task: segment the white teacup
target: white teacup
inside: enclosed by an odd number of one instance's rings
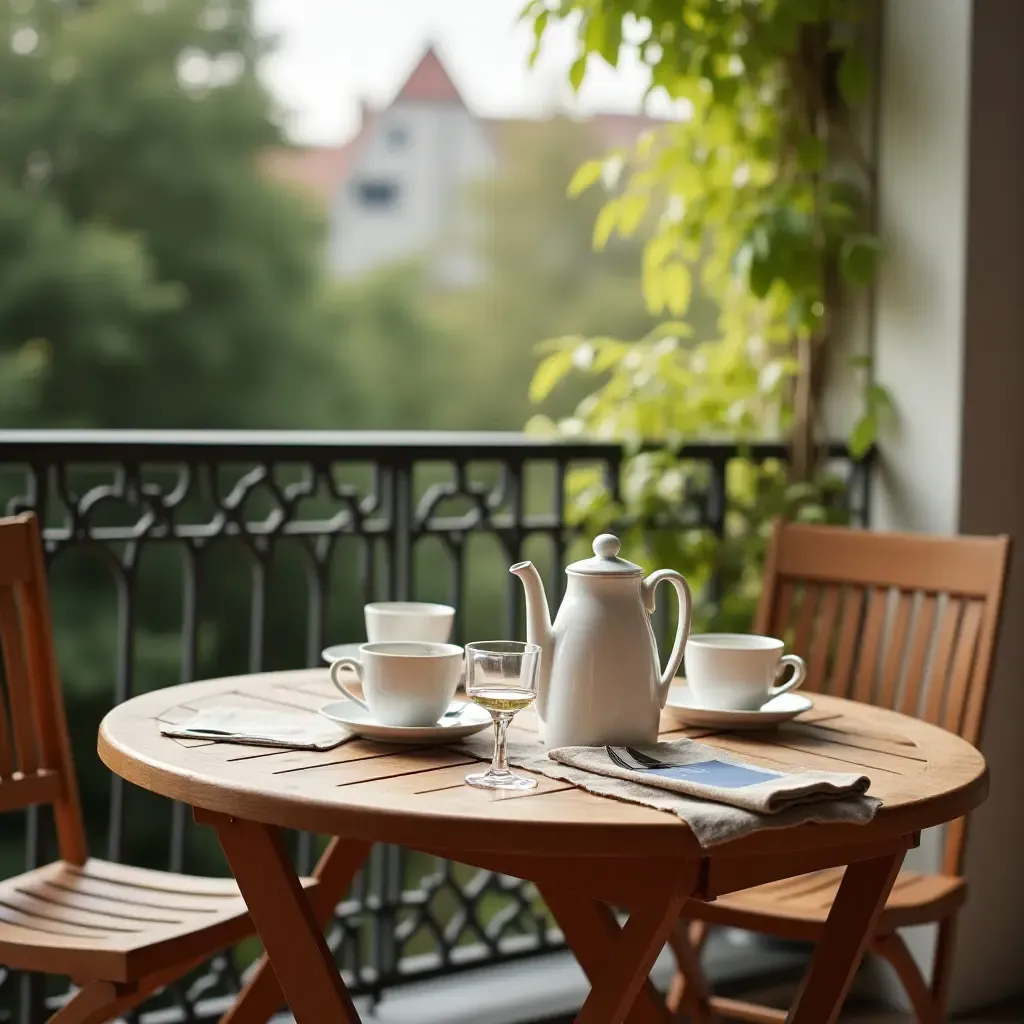
[[[463,648],[452,644],[415,641],[395,641],[361,644],[358,658],[343,657],[333,663],[330,670],[332,682],[350,699],[367,710],[377,723],[392,726],[421,727],[435,725],[447,709],[463,673],[464,655]],[[362,684],[363,698],[353,693],[340,675],[343,669],[350,669]]]
[[[693,634],[687,641],[685,649],[685,675],[687,683],[696,700],[705,708],[720,710],[758,710],[771,699],[801,685],[806,675],[806,663],[797,655],[783,654],[784,644],[781,639],[751,634],[721,634]],[[793,675],[784,683],[777,682],[787,667],[792,667]]]
[[[454,609],[448,605],[420,602],[379,602],[364,605],[364,616],[367,640],[372,643],[407,640],[440,643],[445,643],[449,640],[454,618]]]

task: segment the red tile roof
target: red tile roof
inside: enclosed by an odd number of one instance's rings
[[[462,104],[462,99],[434,49],[430,46],[397,94],[396,101],[452,102]]]
[[[267,152],[262,162],[269,175],[282,183],[297,186],[327,204],[332,201],[338,189],[346,179],[351,156],[359,136],[340,146],[296,147],[281,148]]]

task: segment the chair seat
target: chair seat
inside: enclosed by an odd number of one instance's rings
[[[841,882],[844,868],[833,868],[772,882],[723,896],[710,903],[688,902],[685,917],[773,934],[782,937],[814,939],[824,924]],[[962,904],[966,896],[966,881],[961,878],[904,871],[898,876],[876,930],[883,934],[900,927],[938,921],[948,916]]]
[[[81,866],[57,862],[0,882],[0,962],[13,968],[71,975],[76,981],[93,980],[131,982],[183,959],[191,960],[236,942],[253,931],[245,905],[233,880],[182,875],[91,859]]]

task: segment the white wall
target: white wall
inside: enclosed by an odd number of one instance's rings
[[[466,236],[461,224],[466,217],[465,190],[470,182],[484,178],[494,165],[494,154],[484,127],[460,104],[399,100],[386,110],[374,115],[355,151],[349,171],[332,209],[329,263],[333,271],[343,277],[356,277],[378,266],[423,252],[451,239]],[[357,187],[361,181],[392,181],[399,189],[396,204],[386,209],[367,207],[359,202]],[[447,247],[438,269],[446,283],[460,283],[472,277],[476,265],[466,258],[466,247]],[[389,144],[389,131],[396,128],[404,130],[406,141],[400,148]]]
[[[873,331],[876,376],[895,393],[901,425],[881,443],[881,466],[874,494],[874,526],[937,532],[1015,532],[1024,545],[1024,461],[1017,465],[1024,420],[1024,359],[1021,355],[1021,293],[1024,289],[1021,135],[1019,48],[1024,5],[1016,0],[888,0],[884,7],[879,150],[880,230],[889,248],[877,292]],[[992,772],[991,799],[975,814],[967,871],[971,893],[958,938],[953,1006],[977,1006],[1024,987],[1024,891],[1018,871],[1024,856],[1024,816],[1019,784],[1024,776],[1024,639],[1017,638],[1012,618],[1024,602],[1011,585],[983,747]],[[908,860],[908,866],[935,871],[939,862],[939,835],[930,834]],[[915,954],[930,964],[932,935],[928,928],[908,936]]]

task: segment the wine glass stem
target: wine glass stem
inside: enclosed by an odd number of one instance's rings
[[[507,728],[513,716],[506,713],[499,713],[493,715],[495,730],[495,743],[491,769],[492,772],[505,774],[509,772],[507,756]]]

